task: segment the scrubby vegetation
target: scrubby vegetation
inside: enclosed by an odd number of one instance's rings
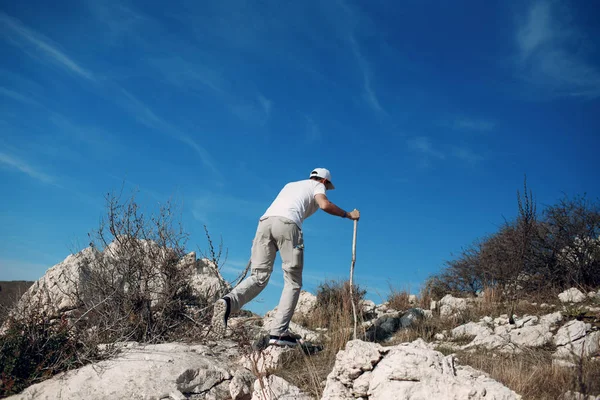
[[[71,329],[65,318],[55,322],[42,313],[35,316],[35,319],[19,319],[11,318],[8,322],[8,328],[0,337],[0,397],[19,392],[28,386],[50,377],[59,372],[79,367],[91,361],[100,359],[96,347],[89,348],[79,335],[79,331]]]
[[[73,309],[59,314],[55,304],[49,304],[40,297],[32,297],[24,308],[13,312],[4,325],[6,329],[0,337],[0,397],[15,393],[32,384],[60,372],[98,360],[114,351],[113,343],[128,341],[151,343],[179,340],[197,340],[205,335],[212,310],[209,298],[201,296],[193,290],[188,276],[195,267],[195,260],[186,260],[184,256],[187,237],[178,221],[175,207],[170,203],[163,205],[154,213],[145,214],[133,196],[123,201],[120,195],[108,194],[106,198],[106,215],[101,221],[99,228],[89,234],[90,247],[79,256],[77,268],[66,279],[71,281],[76,292],[68,293]],[[208,268],[220,269],[222,248],[215,250],[207,230],[210,261],[206,263]],[[223,280],[212,295],[218,295],[228,288],[228,283]]]
[[[499,231],[476,241],[465,249],[455,258],[447,262],[445,268],[428,280],[426,287],[431,295],[438,298],[448,293],[459,295],[475,295],[485,289],[499,289],[498,293],[505,299],[514,300],[535,294],[539,296],[545,294],[552,295],[568,287],[590,288],[600,286],[600,202],[588,200],[586,196],[565,197],[556,204],[548,206],[538,213],[534,196],[525,183],[523,192],[517,191],[518,217],[514,220],[505,222]]]

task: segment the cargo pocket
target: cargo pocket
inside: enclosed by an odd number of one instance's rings
[[[299,269],[302,270],[304,261],[304,244],[300,244],[296,245],[293,249],[293,253],[292,255],[293,259],[293,263],[292,267],[295,269]]]

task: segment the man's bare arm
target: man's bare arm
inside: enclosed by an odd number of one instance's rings
[[[324,211],[332,215],[340,216],[341,217],[345,217],[354,220],[358,220],[360,217],[360,212],[356,209],[350,212],[347,212],[328,200],[328,198],[323,194],[316,194],[315,198],[320,208]]]

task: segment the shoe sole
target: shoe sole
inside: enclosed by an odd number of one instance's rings
[[[212,320],[212,327],[214,332],[219,335],[225,335],[227,324],[225,317],[227,310],[227,305],[226,300],[220,299],[215,302]]]
[[[269,340],[269,345],[271,345],[283,347],[287,346],[290,347],[295,347],[299,345],[299,343],[297,342],[292,342],[280,340],[272,339]]]

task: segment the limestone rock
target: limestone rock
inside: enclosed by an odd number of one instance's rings
[[[457,312],[460,312],[466,310],[468,304],[466,299],[453,297],[452,295],[448,294],[442,298],[439,302],[440,312],[441,317],[448,317]]]
[[[545,324],[549,326],[549,327],[553,327],[557,324],[562,321],[563,317],[561,312],[559,311],[541,316],[539,320],[540,324]]]
[[[571,288],[563,292],[558,295],[560,301],[564,303],[578,303],[582,302],[586,300],[586,295],[576,288]]]
[[[252,400],[313,400],[313,398],[307,394],[303,393],[300,389],[292,385],[282,378],[275,375],[269,375],[271,376],[259,380],[257,379],[254,384],[254,391],[252,396]]]
[[[382,400],[395,399],[399,400],[418,399],[495,399],[499,400],[520,399],[521,397],[484,374],[469,367],[456,366],[452,356],[444,356],[440,353],[431,349],[422,341],[418,341],[385,348],[377,344],[355,340],[348,343],[345,350],[338,353],[333,371],[329,374],[322,400],[340,400],[362,398],[373,400]]]
[[[19,394],[8,398],[12,400],[52,400],[61,398],[75,400],[174,398],[181,394],[191,394],[211,391],[221,384],[229,385],[232,376],[226,361],[218,358],[209,347],[200,345],[193,346],[181,344],[170,343],[153,345],[132,345],[124,348],[123,353],[112,359],[103,361],[74,370],[62,373],[50,379],[29,387]]]
[[[590,325],[585,323],[581,321],[574,320],[569,322],[560,328],[556,334],[554,341],[557,346],[561,346],[578,340],[585,337],[586,333],[591,327]]]
[[[306,316],[312,312],[316,306],[317,300],[316,296],[309,292],[302,290],[294,313],[295,314]]]
[[[517,329],[512,330],[510,333],[510,342],[522,347],[542,347],[552,342],[553,336],[549,329],[549,325],[537,325],[533,326],[527,326]]]
[[[253,384],[256,378],[249,370],[245,369],[240,370],[235,372],[229,384],[229,392],[232,400],[249,400],[252,398],[253,388]]]
[[[461,325],[453,329],[451,332],[452,337],[455,338],[473,336],[473,337],[480,336],[488,336],[494,333],[493,332],[492,329],[480,323],[470,322],[469,323]]]
[[[262,350],[253,351],[252,353],[245,355],[241,358],[240,363],[243,367],[251,371],[256,371],[260,373],[265,373],[269,370],[276,370],[281,364],[294,357],[296,350],[288,347],[269,346]]]
[[[587,357],[595,355],[600,351],[600,331],[591,331],[591,325],[580,321],[575,320],[569,322],[559,329],[554,339],[554,343],[558,346],[552,357],[570,360],[575,360],[581,357]]]

